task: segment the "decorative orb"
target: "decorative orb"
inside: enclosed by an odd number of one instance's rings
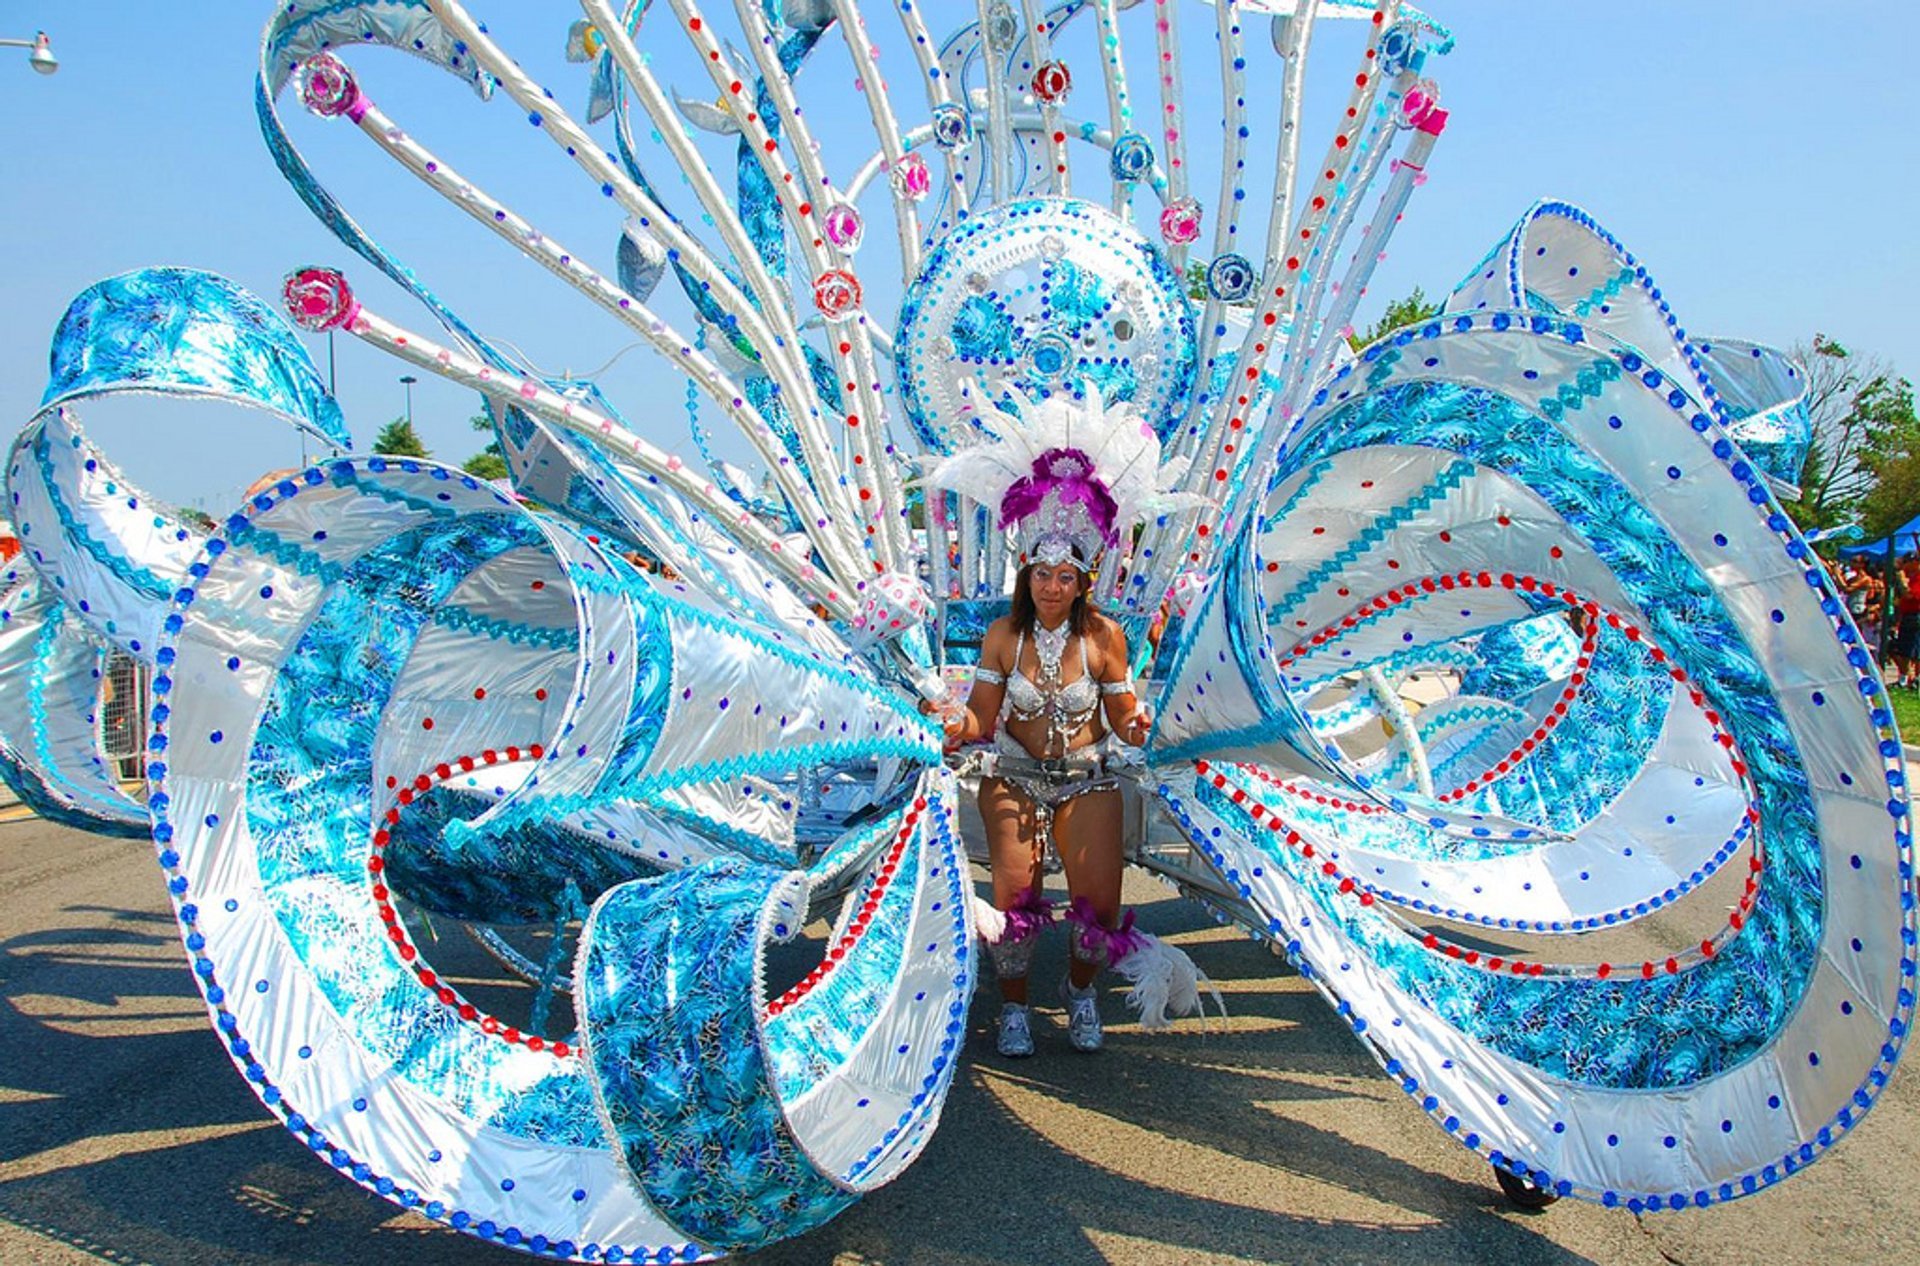
[[[1110,156],[1111,177],[1117,181],[1143,181],[1151,178],[1155,160],[1154,150],[1147,138],[1138,133],[1128,132],[1116,138]]]
[[[969,145],[973,138],[973,130],[970,118],[965,108],[956,103],[944,102],[933,108],[931,128],[934,142],[945,150],[959,150]]]
[[[1258,277],[1251,262],[1243,256],[1235,253],[1225,253],[1213,260],[1206,271],[1206,283],[1209,293],[1220,302],[1236,303],[1247,298],[1252,292]]]
[[[823,217],[823,229],[826,237],[835,247],[845,251],[853,251],[858,249],[864,237],[864,222],[858,210],[849,203],[835,203],[827,209]]]
[[[989,48],[998,53],[1004,53],[1012,48],[1019,37],[1019,21],[1005,0],[999,0],[990,8],[983,26],[983,32]]]
[[[931,174],[924,160],[917,154],[909,153],[893,165],[890,178],[893,189],[901,196],[917,202],[923,199],[931,192],[932,184]]]
[[[322,332],[344,326],[358,308],[349,285],[343,274],[335,270],[309,266],[295,270],[286,277],[283,288],[283,300],[291,318],[301,328],[314,332]]]
[[[1052,382],[1062,381],[1078,362],[1071,341],[1056,331],[1045,331],[1035,337],[1029,345],[1026,357],[1030,371],[1036,379]]]
[[[830,321],[844,320],[861,307],[863,300],[861,284],[853,273],[840,269],[831,269],[822,273],[814,282],[813,295],[816,308]]]
[[[1203,213],[1200,203],[1191,196],[1182,196],[1167,204],[1160,213],[1159,224],[1163,239],[1171,245],[1187,245],[1197,240],[1201,233]]]
[[[345,64],[332,54],[323,52],[308,59],[301,68],[300,91],[301,101],[310,112],[323,117],[338,117],[347,114],[361,98],[354,76]]]
[[[1050,60],[1041,64],[1035,71],[1031,85],[1035,97],[1042,102],[1055,105],[1065,100],[1071,91],[1071,73],[1066,63],[1058,60]]]
[[[1098,395],[1110,404],[1132,403],[1161,436],[1178,424],[1196,371],[1197,343],[1194,307],[1165,255],[1139,230],[1105,207],[1079,199],[1035,198],[1002,204],[961,222],[933,243],[902,302],[894,343],[902,411],[927,446],[942,450],[953,436],[972,434],[983,393],[996,394],[1002,384],[1038,400],[1063,391],[1075,397]]]
[[[1409,68],[1418,50],[1418,32],[1414,24],[1405,21],[1396,23],[1383,34],[1379,48],[1379,64],[1381,72],[1388,76],[1395,76]]]
[[[1421,79],[1411,86],[1402,101],[1395,121],[1400,127],[1409,128],[1419,126],[1439,107],[1440,91],[1438,84],[1429,79]]]

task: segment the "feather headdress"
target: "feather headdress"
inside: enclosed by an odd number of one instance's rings
[[[1106,404],[1095,392],[1078,401],[1060,392],[1038,403],[1008,386],[1019,414],[994,407],[986,424],[1001,438],[965,448],[939,461],[927,476],[928,484],[957,492],[996,510],[996,527],[1013,530],[1020,562],[1058,563],[1074,559],[1091,571],[1105,550],[1143,519],[1200,502],[1197,496],[1168,492],[1186,467],[1184,459],[1161,465],[1159,440],[1145,418],[1130,404]]]

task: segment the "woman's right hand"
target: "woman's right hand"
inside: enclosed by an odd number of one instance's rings
[[[922,700],[919,706],[923,713],[938,718],[943,731],[945,748],[950,751],[963,744],[968,710],[957,700],[950,697],[939,701]]]

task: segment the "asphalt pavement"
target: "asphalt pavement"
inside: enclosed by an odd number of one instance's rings
[[[1014,1062],[993,1055],[983,999],[938,1135],[908,1174],[809,1236],[743,1259],[764,1266],[795,1264],[1151,1263],[1817,1263],[1920,1262],[1920,1173],[1908,1145],[1920,1123],[1920,1084],[1904,1069],[1869,1118],[1827,1158],[1778,1187],[1723,1207],[1638,1217],[1568,1200],[1531,1214],[1506,1205],[1483,1163],[1451,1142],[1388,1082],[1338,1019],[1280,960],[1138,874],[1129,880],[1144,926],[1186,947],[1226,994],[1229,1020],[1148,1036],[1127,1025],[1117,992],[1105,996],[1109,1048],[1094,1057],[1070,1052],[1057,1006],[1039,1009],[1036,1058]],[[30,820],[0,824],[0,1263],[292,1264],[508,1266],[523,1259],[402,1212],[333,1174],[266,1116],[214,1039],[189,976],[149,845],[104,840]],[[1036,983],[1062,971],[1065,951],[1057,938],[1040,953]]]

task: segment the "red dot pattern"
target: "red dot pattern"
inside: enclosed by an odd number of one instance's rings
[[[1572,590],[1527,574],[1462,571],[1413,581],[1364,601],[1351,613],[1301,641],[1276,663],[1282,669],[1340,637],[1376,615],[1442,591],[1502,588],[1556,599],[1586,616],[1586,631],[1575,674],[1545,723],[1484,774],[1439,799],[1446,803],[1493,784],[1516,767],[1563,718],[1590,665],[1600,623],[1643,647],[1653,663],[1668,665],[1667,671],[1712,728],[1715,740],[1729,753],[1731,767],[1748,797],[1747,822],[1754,830],[1748,875],[1742,894],[1721,933],[1684,954],[1625,968],[1604,961],[1589,970],[1603,980],[1620,970],[1638,970],[1643,978],[1676,973],[1691,964],[1713,956],[1723,941],[1741,930],[1752,911],[1766,863],[1758,833],[1757,790],[1732,734],[1685,671],[1641,627]],[[1315,858],[1314,846],[1289,827],[1273,809],[1255,799],[1204,760],[1195,762],[1196,771],[1248,812],[1255,822],[1278,832],[1307,859]],[[1538,976],[1549,970],[1544,964],[1486,955],[1407,924],[1401,925],[1427,948],[1480,969]],[[1275,777],[1254,766],[1229,765],[1237,773],[1315,803],[1364,814],[1385,812],[1384,806],[1357,804]],[[1374,905],[1375,894],[1331,861],[1320,861],[1320,875],[1365,905]],[[1581,974],[1583,969],[1555,967],[1556,974]]]
[[[404,809],[434,787],[483,767],[528,758],[539,760],[545,755],[541,744],[528,747],[510,746],[503,750],[487,749],[477,757],[465,756],[437,765],[396,790],[395,804],[384,813],[384,825],[374,831],[367,866],[371,882],[371,893],[396,953],[420,982],[442,1005],[456,1012],[462,1021],[476,1024],[482,1031],[510,1043],[565,1059],[574,1052],[566,1041],[549,1041],[537,1035],[525,1033],[474,1006],[424,962],[401,921],[383,877],[386,866],[384,851],[390,840],[390,829],[401,821]],[[395,788],[399,780],[389,777],[387,787]]]
[[[772,1019],[804,998],[815,986],[828,977],[866,931],[893,882],[907,846],[927,805],[925,798],[918,798],[907,813],[874,878],[860,907],[841,934],[828,948],[822,960],[807,975],[778,998],[768,1001],[763,1012],[764,1019]]]

